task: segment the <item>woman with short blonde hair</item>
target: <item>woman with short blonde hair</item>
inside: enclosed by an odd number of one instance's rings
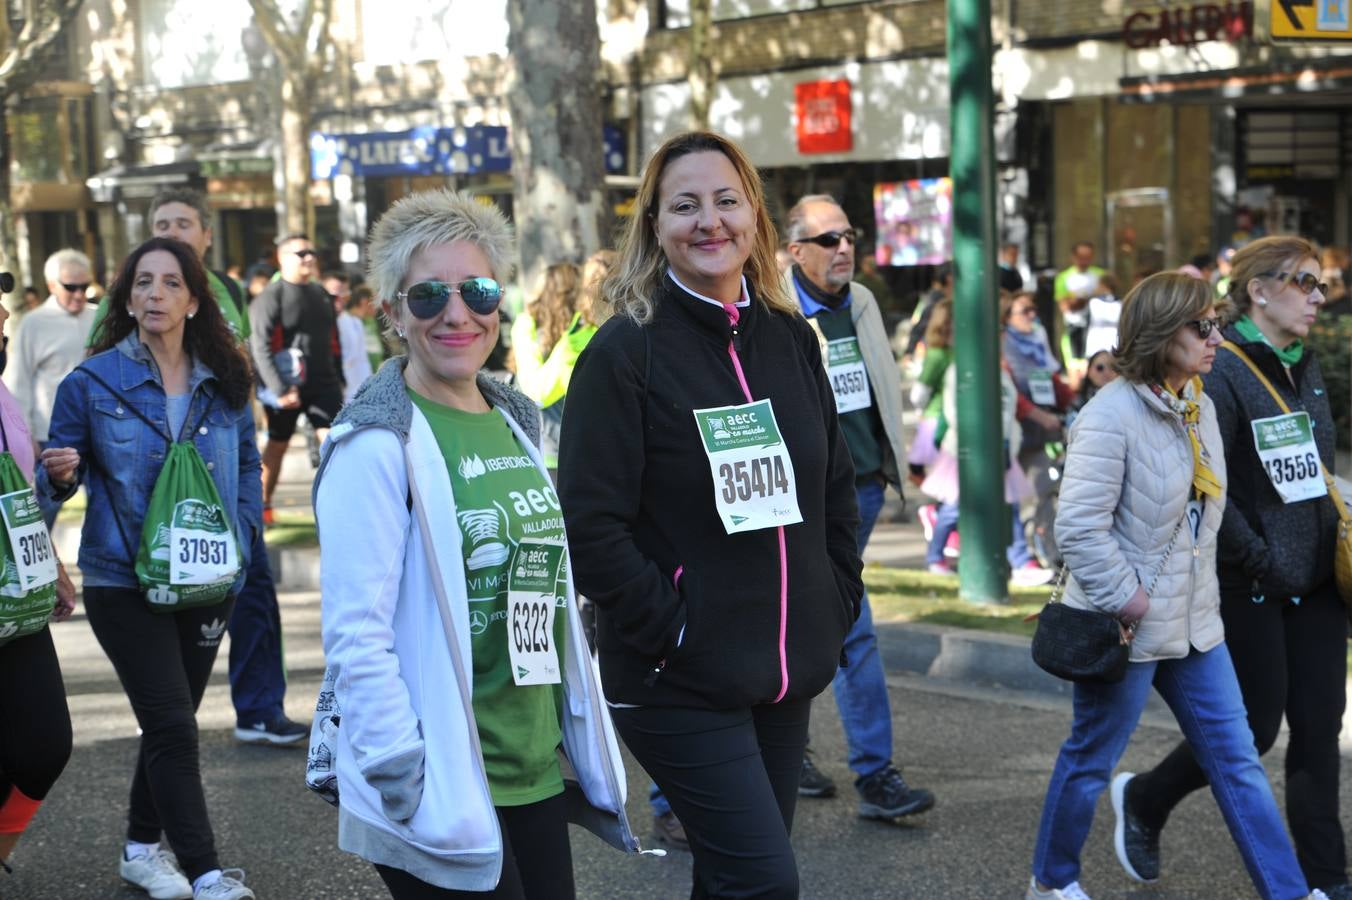
[[[1200,376],[1210,372],[1222,336],[1206,283],[1178,273],[1161,273],[1145,279],[1126,296],[1120,327],[1119,378],[1103,387],[1086,405],[1071,428],[1056,520],[1056,536],[1069,572],[1063,603],[1116,618],[1131,649],[1126,674],[1118,683],[1075,682],[1072,732],[1060,750],[1045,798],[1027,900],[1085,900],[1079,857],[1092,825],[1095,806],[1133,732],[1152,687],[1164,697],[1214,789],[1221,811],[1257,891],[1268,900],[1296,900],[1311,894],[1287,836],[1245,718],[1244,705],[1224,638],[1216,563],[1218,537],[1226,510],[1226,461],[1214,404],[1202,390]],[[1121,777],[1112,783],[1114,804],[1119,804]],[[1143,881],[1152,875],[1128,867],[1128,874]],[[1119,824],[1116,842],[1121,858],[1124,836]]]

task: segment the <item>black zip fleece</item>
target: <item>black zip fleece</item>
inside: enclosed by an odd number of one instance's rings
[[[777,528],[728,535],[715,511],[713,480],[692,410],[746,403],[728,348],[735,336],[724,310],[686,293],[667,279],[658,297],[653,321],[643,328],[620,316],[604,324],[582,355],[572,376],[560,447],[559,485],[576,584],[598,606],[598,646],[604,690],[609,702],[722,709],[772,702],[781,692],[781,619],[788,685],[784,700],[815,696],[832,680],[846,633],[857,615],[863,590],[855,541],[858,518],[852,464],[840,431],[816,336],[801,316],[772,312],[755,300],[742,314],[734,340],[751,396],[770,400],[792,462],[802,523],[786,526],[787,602],[781,610],[781,567]]]

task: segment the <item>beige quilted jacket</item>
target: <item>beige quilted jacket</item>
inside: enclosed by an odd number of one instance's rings
[[[1217,536],[1225,501],[1206,500],[1195,540],[1192,522],[1183,523],[1166,564],[1160,568],[1176,525],[1186,513],[1191,493],[1192,449],[1180,417],[1146,386],[1119,379],[1102,389],[1085,407],[1072,426],[1055,527],[1057,540],[1071,573],[1063,600],[1072,606],[1117,613],[1140,586],[1147,588],[1151,607],[1139,625],[1130,656],[1132,662],[1185,657],[1191,646],[1205,652],[1223,640],[1216,566]],[[1226,480],[1224,454],[1213,403],[1205,395],[1199,396],[1201,441],[1210,454],[1212,469],[1223,486]]]

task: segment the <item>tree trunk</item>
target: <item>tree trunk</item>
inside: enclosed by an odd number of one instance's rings
[[[608,212],[605,202],[599,40],[594,0],[561,3],[556,0],[508,0],[509,33],[508,48],[513,69],[509,99],[515,220],[520,260],[521,283],[529,293],[539,289],[546,266],[562,261],[581,262],[608,240]]]
[[[303,75],[296,73],[288,73],[282,78],[281,97],[281,138],[283,169],[285,184],[283,199],[284,216],[280,222],[284,233],[305,233],[314,239],[314,211],[309,191],[310,179],[310,156],[309,143],[311,96],[312,92]]]
[[[690,0],[689,78],[691,91],[690,108],[691,128],[695,130],[708,130],[710,126],[710,111],[716,79],[716,75],[710,40],[712,19],[711,0]]]
[[[24,283],[25,274],[18,258],[17,238],[11,204],[11,150],[7,127],[8,102],[5,96],[0,92],[0,270],[12,273],[20,284]]]

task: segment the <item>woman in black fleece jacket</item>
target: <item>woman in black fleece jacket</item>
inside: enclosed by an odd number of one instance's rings
[[[815,336],[782,290],[774,263],[775,231],[764,205],[760,178],[740,150],[721,136],[696,131],[670,139],[650,160],[640,185],[637,209],[604,292],[617,314],[600,329],[574,369],[560,449],[559,484],[577,587],[596,603],[602,681],[619,733],[665,794],[687,832],[695,859],[695,896],[797,897],[798,881],[789,836],[811,699],[831,682],[862,594],[852,467]]]
[[[1318,361],[1302,341],[1325,299],[1315,247],[1299,237],[1272,236],[1248,244],[1233,256],[1230,295],[1234,308],[1224,337],[1261,370],[1293,413],[1307,415],[1314,448],[1289,452],[1270,477],[1256,446],[1253,422],[1283,416],[1283,410],[1239,355],[1222,346],[1203,387],[1216,406],[1229,476],[1228,501],[1219,535],[1218,569],[1225,633],[1259,754],[1273,746],[1284,714],[1291,730],[1286,757],[1286,813],[1305,880],[1334,900],[1351,900],[1339,806],[1339,735],[1345,704],[1347,617],[1332,574],[1339,518],[1316,463],[1333,471],[1335,427]],[[1112,797],[1117,817],[1117,851],[1129,875],[1150,882],[1159,875],[1159,833],[1175,804],[1207,782],[1185,742],[1152,770],[1137,776],[1122,772],[1113,782]],[[1288,484],[1294,478],[1314,488],[1306,500]]]

